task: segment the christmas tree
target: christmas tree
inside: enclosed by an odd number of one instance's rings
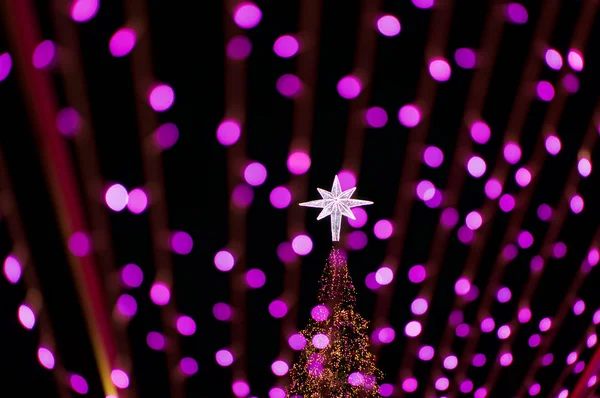
[[[320,398],[331,397],[342,398],[365,397],[380,397],[378,382],[383,376],[381,371],[375,367],[375,356],[369,352],[368,322],[356,310],[356,293],[349,274],[345,254],[337,249],[333,249],[321,279],[321,285],[318,297],[319,304],[313,308],[308,326],[300,332],[307,339],[307,344],[301,352],[299,360],[294,364],[290,372],[292,382],[287,394],[287,398]]]

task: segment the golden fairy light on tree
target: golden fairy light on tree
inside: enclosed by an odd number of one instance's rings
[[[318,297],[319,304],[313,308],[308,326],[299,333],[307,340],[299,358],[290,371],[292,381],[287,393],[287,398],[311,398],[336,397],[343,398],[366,397],[380,397],[378,382],[384,374],[375,366],[375,357],[369,350],[368,323],[356,310],[356,292],[349,274],[345,255],[338,249],[333,249],[330,255],[325,269],[320,281],[321,285]]]

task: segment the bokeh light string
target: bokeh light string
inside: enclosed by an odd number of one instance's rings
[[[549,392],[548,396],[555,397],[555,396],[560,397],[559,393],[562,393],[566,397],[562,391],[567,391],[569,397],[577,398],[592,397],[591,391],[587,391],[583,396],[581,392],[575,393],[574,388],[572,395],[564,385],[565,381],[570,374],[575,373],[575,369],[579,363],[578,359],[586,348],[588,339],[590,335],[594,334],[597,329],[597,320],[593,320],[573,350],[569,351],[565,365],[562,366],[562,370],[559,376],[555,380],[552,386],[546,391]],[[594,386],[589,384],[591,377],[587,377],[584,371],[578,379],[578,383],[581,383],[587,387],[592,387]],[[591,360],[587,365],[586,369],[591,367]],[[597,377],[597,368],[592,374]],[[570,358],[577,358],[573,360]]]
[[[42,366],[52,370],[59,398],[65,398],[72,397],[66,386],[67,373],[64,368],[60,354],[56,349],[57,347],[52,327],[45,307],[35,266],[32,262],[31,252],[27,241],[23,225],[8,173],[8,169],[2,152],[0,149],[0,198],[0,211],[4,217],[8,231],[13,243],[14,250],[15,268],[18,268],[18,278],[14,278],[10,281],[17,283],[21,276],[27,293],[24,305],[31,309],[35,317],[35,324],[39,330],[40,340],[38,351],[38,358],[40,350],[50,359],[47,363],[41,362]],[[7,275],[7,270],[5,265],[4,270]]]
[[[551,102],[542,124],[543,132],[540,136],[535,146],[534,153],[527,167],[532,175],[531,180],[520,192],[516,201],[519,205],[511,215],[505,236],[500,248],[503,249],[516,240],[533,195],[546,154],[545,148],[545,138],[551,135],[557,127],[565,102],[567,94],[565,90],[561,89]],[[515,104],[509,120],[507,131],[503,146],[506,162],[498,162],[492,174],[500,183],[500,187],[504,185],[510,166],[506,148],[510,145],[516,145],[524,124],[526,112],[531,101],[531,96],[526,93],[530,88],[531,82],[535,81],[542,61],[539,56],[535,55],[533,50],[526,65]],[[508,260],[502,251],[497,255],[487,287],[481,301],[476,317],[476,324],[481,323],[488,315],[489,309],[493,301]],[[550,4],[544,9],[536,28],[535,38],[532,43],[545,43],[549,38],[556,20],[559,3]],[[480,328],[475,328],[467,343],[459,362],[459,366],[455,374],[455,379],[461,380],[464,376],[466,362],[479,342]],[[486,238],[489,228],[498,208],[497,204],[492,200],[486,200],[482,210],[483,218],[487,221],[474,243],[482,245]],[[466,269],[462,276],[472,279],[476,273],[468,274]],[[579,29],[575,33],[579,38],[585,30]],[[453,382],[453,388],[457,387]]]
[[[599,369],[600,357],[600,350],[597,346],[592,357],[589,361],[577,383],[573,389],[573,394],[570,396],[577,398],[582,398],[590,396],[590,388],[597,392],[600,387],[597,382]],[[592,332],[596,331],[597,327],[595,324],[589,331]]]
[[[567,216],[569,212],[571,199],[577,191],[577,186],[582,177],[579,172],[577,163],[575,163],[570,173],[561,199],[555,211],[551,222],[547,232],[541,245],[539,256],[542,265],[553,255],[558,237]],[[530,272],[529,276],[525,285],[525,289],[521,295],[517,308],[528,308],[544,270],[543,268],[536,272]],[[600,122],[600,102],[598,102],[595,109],[593,117],[581,147],[580,153],[583,151],[591,151],[598,137],[597,130],[598,123]],[[502,343],[499,352],[509,352],[513,342],[516,338],[520,325],[517,314],[508,324],[511,331],[510,335]],[[485,385],[492,389],[496,381],[501,370],[498,362],[495,362],[487,377]],[[553,321],[553,327],[558,327],[561,325],[554,325]],[[488,292],[494,291],[492,287]]]
[[[244,131],[246,121],[247,63],[246,59],[225,59],[225,120],[233,122],[237,125],[241,132],[238,139],[227,147],[227,185],[229,201],[228,214],[228,228],[229,234],[227,246],[227,251],[231,253],[235,260],[235,266],[231,269],[230,282],[230,294],[234,315],[231,322],[231,337],[235,355],[235,360],[232,364],[233,387],[238,383],[244,383],[247,387],[246,352],[246,286],[242,282],[245,271],[246,230],[247,226],[246,213],[246,206],[240,206],[235,203],[233,196],[234,190],[243,183],[243,174],[247,166],[246,143],[246,135]],[[223,29],[226,44],[236,37],[241,37],[242,29],[250,29],[260,22],[261,12],[255,4],[236,0],[227,0],[223,9]]]
[[[446,191],[445,192],[444,205],[448,208],[452,209],[456,207],[466,176],[465,162],[470,155],[473,144],[469,132],[471,126],[478,121],[474,115],[481,114],[487,89],[490,84],[494,62],[498,51],[504,25],[502,19],[497,16],[499,0],[490,5],[484,25],[482,39],[478,56],[486,60],[475,71],[467,96],[463,123],[460,129],[457,148],[454,154]],[[419,292],[418,297],[431,296],[434,289],[431,285],[431,278],[437,280],[438,274],[437,270],[442,264],[450,235],[453,225],[449,225],[442,212],[442,220],[437,226],[433,241],[437,243],[431,247],[429,258],[427,262],[430,268],[431,277],[425,282],[426,286]],[[439,360],[434,363],[431,375],[435,376],[437,372],[436,366],[441,366],[441,359],[445,356],[438,356]],[[448,322],[445,335],[447,341],[454,329]],[[413,341],[416,348],[418,339]],[[443,354],[448,349],[440,349]],[[434,383],[428,383],[426,389]],[[444,337],[441,344],[444,346]],[[429,316],[425,312],[424,317]],[[437,284],[434,280],[433,285]]]
[[[365,117],[363,113],[369,104],[371,83],[373,76],[377,39],[377,28],[374,24],[375,18],[381,6],[382,0],[362,0],[360,4],[359,23],[357,34],[356,50],[352,77],[356,78],[360,86],[360,91],[355,98],[349,99],[348,119],[346,134],[342,169],[354,173],[359,180],[360,163],[363,158],[362,153],[364,141],[365,123]],[[352,187],[341,187],[346,190]]]
[[[290,181],[289,186],[294,203],[304,202],[307,198],[308,172],[310,168],[310,153],[314,118],[315,90],[317,78],[322,11],[321,3],[317,0],[302,0],[299,18],[299,27],[303,45],[302,51],[298,56],[297,73],[299,77],[309,90],[304,90],[301,95],[294,103],[292,137],[290,144],[288,162],[288,168],[290,172]],[[277,360],[284,361],[288,366],[292,363],[293,355],[289,341],[292,336],[298,336],[297,316],[301,282],[301,256],[293,255],[286,259],[282,258],[285,267],[283,287],[286,305],[288,303],[288,311],[281,324],[281,337],[279,353]],[[292,204],[288,209],[287,220],[287,239],[291,242],[305,231],[306,208]],[[281,387],[288,382],[287,377],[277,382],[277,386]],[[290,162],[294,157],[298,159]]]
[[[110,311],[106,308],[107,304],[100,276],[92,254],[87,233],[86,219],[78,189],[73,166],[65,143],[55,130],[58,105],[57,95],[47,69],[43,68],[39,69],[33,65],[28,55],[34,53],[37,43],[41,43],[41,32],[30,1],[4,2],[2,4],[10,39],[20,51],[16,51],[16,63],[21,74],[21,82],[32,121],[38,146],[41,150],[44,169],[59,221],[59,228],[65,247],[69,247],[68,260],[76,282],[77,291],[81,301],[104,392],[108,395],[116,395],[116,388],[111,379],[111,370],[117,362],[117,346],[110,319]],[[69,244],[74,237],[82,243],[75,249]]]
[[[153,87],[157,87],[154,78],[152,67],[151,42],[148,30],[149,20],[146,1],[129,0],[124,3],[126,18],[132,21],[136,21],[145,29],[145,34],[140,37],[130,54],[133,86],[135,93],[135,107],[141,146],[141,150],[144,176],[152,202],[149,208],[149,221],[152,244],[153,257],[156,274],[150,293],[151,298],[160,308],[162,326],[169,343],[168,349],[165,350],[169,375],[177,369],[181,358],[177,331],[174,324],[177,314],[173,291],[173,273],[172,260],[165,237],[165,231],[169,231],[161,153],[152,145],[148,145],[153,139],[153,134],[158,124],[156,115],[153,110],[152,98],[145,97]],[[183,386],[184,377],[169,377],[170,396],[174,398],[183,398],[185,390]]]
[[[107,242],[95,245],[96,260],[99,264],[104,275],[116,274],[117,269],[111,243],[111,232],[105,208],[102,206],[105,187],[101,185],[102,178],[99,169],[96,145],[92,128],[91,114],[80,50],[79,34],[74,22],[65,11],[69,8],[70,2],[66,0],[54,0],[52,15],[58,43],[61,47],[70,53],[70,57],[64,57],[59,60],[66,96],[70,106],[80,118],[79,129],[74,137],[78,165],[82,176],[81,180],[85,186],[83,190],[86,204],[90,217],[90,226],[94,234],[93,238],[94,242]],[[112,363],[112,369],[119,369],[131,375],[133,374],[131,354],[126,329],[126,324],[113,317],[112,325],[116,339],[118,355],[116,359],[118,363]],[[109,307],[116,305],[119,293],[119,286],[114,279],[106,277],[102,279]],[[127,395],[133,397],[138,395],[134,376],[129,378]]]
[[[537,53],[533,50],[526,61],[524,72],[520,81],[517,94],[510,115],[502,148],[509,146],[516,147],[520,155],[520,149],[516,143],[519,139],[532,98],[530,94],[531,84],[535,81],[540,69],[541,61]],[[492,222],[499,206],[495,201],[498,195],[489,195],[480,212],[484,223],[479,229],[472,244],[462,276],[470,281],[474,278],[488,233]],[[556,18],[559,2],[551,1],[543,10],[537,24],[532,43],[536,44],[547,42],[553,29]],[[506,179],[511,164],[507,161],[498,161],[491,174],[498,185],[501,191]],[[474,346],[466,354],[467,350],[462,354],[453,380],[462,380],[465,376],[464,372],[465,360],[470,357]],[[467,343],[468,348],[477,342],[479,337],[479,329],[475,327]],[[456,299],[453,308],[463,308],[467,303]],[[449,345],[453,337],[450,332],[446,332],[445,344]],[[505,246],[515,238],[506,236],[501,247]],[[454,393],[457,387],[456,383],[452,382],[448,393]],[[492,296],[484,295],[482,301],[492,301]],[[498,277],[492,275],[489,279],[493,285]],[[484,313],[480,311],[478,321],[482,320]],[[504,261],[500,253],[497,261]]]
[[[498,52],[505,24],[504,20],[498,16],[498,9],[502,2],[498,0],[491,4],[484,25],[481,43],[478,53],[480,58],[485,60],[475,70],[466,100],[465,111],[451,168],[445,192],[444,205],[447,209],[442,214],[440,221],[436,229],[433,240],[436,244],[431,249],[428,264],[438,264],[434,267],[440,267],[444,257],[450,236],[454,228],[455,222],[450,222],[446,215],[457,207],[467,175],[465,165],[472,153],[473,142],[483,142],[480,138],[476,141],[471,136],[473,128],[478,124],[482,126],[488,126],[478,117],[482,113],[487,91],[491,81],[493,68]],[[427,393],[433,393],[434,382],[437,378],[444,359],[449,351],[449,346],[454,337],[455,325],[451,322],[447,322],[438,350],[440,354],[436,358],[430,373],[430,380],[426,387]],[[475,259],[471,246],[465,265],[467,269],[475,265]],[[438,273],[434,273],[434,279]],[[460,304],[464,303],[461,299]]]
[[[598,260],[596,259],[589,260],[590,254],[597,253],[598,247],[600,247],[600,228],[598,228],[596,233],[588,250],[575,277],[571,283],[567,291],[567,296],[562,300],[561,305],[555,316],[552,317],[552,326],[542,337],[541,342],[537,348],[534,347],[536,354],[532,363],[528,368],[520,388],[516,396],[523,396],[533,383],[536,373],[542,364],[542,359],[549,351],[558,333],[566,318],[570,313],[577,298],[579,289],[583,283],[587,275],[593,270]],[[589,333],[584,334],[584,342],[588,337]],[[590,328],[594,327],[593,321]]]
[[[418,175],[420,167],[418,167],[425,142],[431,114],[437,91],[437,82],[429,73],[427,66],[433,57],[442,56],[445,50],[451,25],[454,6],[454,1],[450,0],[439,3],[432,13],[429,28],[422,69],[417,89],[417,98],[414,105],[408,105],[401,109],[409,110],[409,119],[416,123],[406,123],[402,110],[398,113],[402,123],[415,128],[410,132],[394,207],[394,214],[392,224],[395,229],[388,242],[384,262],[391,270],[395,274],[398,269],[404,246],[412,204],[414,197],[412,187]],[[391,302],[397,278],[393,278],[390,283],[383,288],[377,290],[376,302],[372,325],[373,330],[385,325],[391,310]],[[372,348],[373,353],[377,356],[381,346],[376,344]]]

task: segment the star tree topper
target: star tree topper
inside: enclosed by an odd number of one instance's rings
[[[357,188],[355,187],[342,192],[338,177],[336,174],[333,184],[331,192],[318,188],[316,188],[323,199],[300,203],[300,206],[319,208],[323,209],[316,219],[319,220],[331,215],[331,221],[332,241],[339,241],[342,215],[354,220],[356,219],[350,208],[373,204],[373,202],[369,201],[354,199],[349,199]]]

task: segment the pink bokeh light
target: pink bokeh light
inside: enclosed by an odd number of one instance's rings
[[[525,24],[528,20],[528,13],[525,7],[518,3],[509,3],[505,5],[504,12],[505,16],[510,23],[517,24]]]
[[[450,77],[451,73],[451,68],[448,62],[443,58],[433,58],[429,63],[429,72],[433,79],[439,82],[443,82],[447,81]]]
[[[4,81],[8,76],[9,75],[12,68],[12,59],[9,53],[4,53],[0,55],[0,81]]]
[[[32,60],[34,67],[38,69],[46,69],[52,67],[55,61],[57,51],[56,46],[53,42],[49,40],[45,40],[38,44],[33,53]]]
[[[536,91],[539,98],[544,101],[548,102],[552,100],[554,98],[555,92],[553,85],[550,82],[546,81],[539,81],[536,87]]]
[[[150,291],[150,295],[152,302],[159,306],[163,306],[169,303],[171,294],[170,288],[166,284],[162,282],[155,282],[152,286]]]
[[[130,318],[134,316],[137,312],[138,307],[137,302],[134,297],[128,294],[122,294],[118,299],[116,304],[116,308],[122,316],[126,318]]]
[[[366,123],[373,128],[380,128],[385,126],[388,120],[387,112],[383,108],[379,107],[371,107],[366,111],[365,116]]]
[[[262,270],[254,268],[256,269],[251,269],[246,272],[246,282],[249,287],[255,289],[262,287],[266,282],[266,275]]]
[[[4,274],[6,278],[10,283],[15,284],[20,280],[22,273],[22,266],[18,260],[13,254],[7,256],[3,264],[3,268]]]
[[[128,195],[127,207],[129,211],[135,214],[139,214],[143,212],[147,208],[148,202],[148,197],[145,191],[140,188],[136,188],[129,192]]]
[[[428,307],[428,303],[426,299],[424,298],[417,298],[412,302],[411,307],[411,312],[416,315],[421,315],[425,313],[427,311]]]
[[[320,349],[324,349],[329,345],[330,341],[329,337],[327,335],[320,333],[319,333],[314,336],[313,337],[311,341],[315,348]]]
[[[179,138],[179,130],[174,123],[166,123],[161,125],[155,130],[154,135],[154,140],[158,148],[165,150],[170,148],[176,144]]]
[[[501,365],[505,367],[511,365],[513,361],[513,357],[511,353],[503,353],[500,357],[499,361]]]
[[[217,320],[225,322],[231,320],[232,314],[232,307],[225,303],[216,303],[213,307],[212,309],[213,315]]]
[[[592,166],[590,161],[586,157],[582,158],[578,161],[578,171],[581,176],[585,178],[589,176],[592,170]]]
[[[411,104],[409,104],[402,107],[399,111],[398,116],[400,123],[406,127],[410,128],[414,127],[418,125],[421,119],[421,113],[418,107]]]
[[[567,59],[568,57],[568,62],[570,66],[573,70],[578,72],[582,70],[584,66],[584,62],[583,57],[580,51],[573,49],[571,49],[568,54]]]
[[[282,318],[287,314],[288,310],[288,305],[283,301],[278,299],[273,301],[269,304],[269,305],[268,309],[270,314],[275,318],[280,319],[278,318]]]
[[[469,291],[471,289],[471,285],[470,281],[466,278],[462,277],[464,278],[459,278],[455,284],[455,291],[457,295],[462,296],[466,295]]]
[[[126,264],[121,271],[121,279],[125,285],[131,288],[135,288],[139,287],[142,283],[143,279],[143,273],[140,267],[135,264]]]
[[[472,156],[469,160],[467,164],[467,169],[469,173],[475,178],[479,178],[485,174],[486,170],[486,163],[481,157],[477,156]]]
[[[426,268],[421,265],[415,265],[409,269],[408,276],[410,281],[415,284],[420,283],[424,281],[427,275]]]
[[[547,318],[543,318],[539,323],[539,327],[540,331],[545,332],[549,330],[552,324],[550,318],[545,317]]]
[[[545,142],[545,146],[548,153],[553,156],[559,153],[561,149],[562,145],[560,139],[555,135],[550,135],[546,138]]]
[[[114,33],[110,40],[109,45],[109,50],[113,57],[121,57],[125,56],[130,53],[133,49],[136,43],[137,36],[135,30],[128,28],[121,28]]]
[[[456,62],[458,66],[464,69],[471,69],[475,67],[477,62],[477,58],[476,54],[474,50],[469,48],[460,48],[455,51],[454,57]]]
[[[125,187],[120,184],[112,184],[106,191],[105,196],[105,200],[108,207],[112,210],[118,212],[122,211],[126,206],[128,202],[128,193]]]
[[[453,208],[447,208],[442,211],[441,216],[441,222],[444,227],[449,228],[453,228],[458,223],[459,217],[458,212]]]
[[[37,353],[38,360],[43,367],[50,370],[54,368],[55,364],[55,358],[52,352],[47,348],[43,347],[39,347]]]
[[[184,375],[189,376],[196,374],[198,370],[198,364],[196,360],[190,357],[183,357],[179,363],[179,367],[181,371]]]
[[[150,105],[155,111],[159,112],[163,112],[171,108],[174,102],[175,98],[175,94],[173,89],[169,85],[163,84],[157,84],[151,88],[149,95],[149,101]]]
[[[276,86],[278,92],[285,97],[290,98],[295,98],[301,94],[303,87],[302,81],[296,75],[290,74],[284,74],[277,79]]]
[[[575,194],[577,195],[573,195],[570,201],[570,207],[572,211],[574,214],[578,214],[582,212],[584,208],[584,202],[583,198],[579,195]]]
[[[88,393],[89,389],[87,381],[81,376],[76,374],[72,374],[69,379],[70,384],[72,389],[79,394],[84,395]]]
[[[288,373],[289,369],[289,365],[283,360],[277,360],[272,363],[271,368],[272,372],[277,376],[283,376]]]
[[[68,243],[68,247],[72,254],[78,257],[83,257],[89,254],[91,247],[91,243],[89,238],[87,234],[82,232],[75,232],[70,236]]]
[[[394,278],[394,274],[392,269],[386,266],[382,266],[384,267],[379,268],[377,272],[375,274],[376,282],[380,285],[387,285],[392,282],[393,278]]]
[[[292,247],[295,253],[302,256],[308,255],[312,251],[313,245],[312,239],[308,235],[300,234],[295,237],[292,241]]]
[[[556,70],[560,70],[561,69],[563,65],[563,61],[562,57],[559,52],[554,49],[548,49],[545,54],[545,60],[548,66],[552,69]]]
[[[124,389],[128,387],[130,382],[129,377],[126,372],[120,369],[114,369],[111,373],[111,379],[113,383],[116,387],[120,389]]]
[[[226,51],[227,56],[231,59],[236,60],[242,60],[247,58],[250,54],[252,50],[252,42],[246,37],[242,35],[233,37],[227,44]]]
[[[423,159],[426,164],[430,167],[435,168],[439,167],[442,163],[444,159],[443,153],[438,147],[432,146],[428,146],[425,150],[423,154]]]
[[[196,323],[190,316],[182,315],[177,318],[176,323],[176,327],[179,333],[185,336],[189,336],[193,335],[196,331]]]
[[[511,330],[510,326],[506,325],[503,325],[499,327],[497,333],[498,338],[502,340],[506,339],[510,336],[511,332]]]
[[[449,382],[448,378],[444,377],[439,377],[435,382],[435,388],[439,391],[443,391],[447,390],[449,386]]]
[[[294,36],[290,35],[283,35],[276,39],[273,48],[275,54],[282,58],[288,58],[292,57],[298,53],[300,46],[298,40]]]
[[[475,121],[470,128],[471,137],[476,143],[483,144],[487,143],[489,140],[491,135],[491,131],[489,127],[485,122],[481,121]]]
[[[239,140],[241,133],[241,127],[239,123],[235,120],[227,119],[222,122],[218,127],[216,132],[217,138],[220,143],[225,146],[230,146],[234,144]]]
[[[301,334],[297,333],[292,335],[288,338],[288,343],[292,349],[297,351],[301,350],[305,347],[307,342],[305,337]]]
[[[359,228],[363,227],[366,223],[368,218],[366,211],[360,207],[355,207],[357,208],[352,208],[351,210],[355,217],[355,220],[349,219],[351,218],[346,218],[346,219],[350,225],[354,228]]]
[[[384,15],[377,20],[377,27],[380,33],[385,36],[390,37],[398,35],[401,31],[401,25],[399,19],[392,15]]]
[[[518,318],[520,323],[528,323],[531,318],[531,311],[529,308],[525,307],[519,310]]]
[[[261,163],[257,162],[253,162],[248,164],[244,170],[244,178],[247,183],[252,186],[258,186],[262,185],[265,181],[267,177],[267,171],[265,167]]]
[[[409,337],[414,337],[418,336],[421,332],[422,328],[421,324],[417,321],[410,321],[405,327],[405,334]]]
[[[262,18],[262,13],[258,6],[251,2],[243,2],[237,6],[233,13],[233,17],[236,24],[241,28],[245,29],[249,29],[253,28],[259,24]]]
[[[90,20],[97,14],[99,7],[99,0],[75,0],[72,4],[70,9],[71,17],[74,21],[79,23],[86,22]]]
[[[487,333],[488,333],[494,330],[495,326],[495,323],[493,319],[494,318],[488,317],[482,320],[480,325],[482,332]]]
[[[501,303],[505,303],[511,300],[512,294],[509,288],[507,287],[503,287],[498,290],[497,295],[497,300]]]
[[[502,192],[502,185],[499,180],[495,178],[490,178],[486,183],[484,190],[487,197],[493,200],[498,198]]]
[[[36,321],[36,316],[34,312],[30,306],[22,303],[18,310],[18,317],[19,321],[23,327],[29,330],[33,329],[35,325]]]
[[[293,151],[289,156],[287,160],[287,165],[288,169],[292,174],[299,175],[306,173],[310,167],[311,163],[311,159],[307,153],[303,151]]]
[[[529,170],[525,167],[521,167],[516,171],[515,176],[515,180],[519,186],[524,187],[525,187],[531,182],[532,176]]]
[[[419,8],[424,9],[428,9],[434,6],[434,4],[435,0],[411,0],[414,5]]]
[[[170,241],[171,247],[174,252],[181,255],[187,255],[192,251],[193,247],[193,240],[191,236],[187,232],[181,231],[176,231],[171,234]]]
[[[418,386],[418,381],[414,378],[410,377],[403,380],[402,385],[402,389],[406,392],[411,393],[417,390]]]
[[[534,241],[533,235],[530,232],[526,231],[521,231],[518,236],[517,241],[520,247],[524,249],[530,248]]]
[[[362,89],[362,84],[358,77],[351,75],[349,75],[342,78],[338,83],[337,88],[338,92],[343,98],[348,99],[352,99],[357,97],[360,93]]]
[[[76,109],[69,107],[59,110],[56,119],[56,125],[57,129],[64,137],[69,138],[76,136],[79,132],[82,124],[80,116]]]
[[[221,366],[225,367],[229,366],[233,363],[234,359],[234,357],[231,351],[227,349],[224,349],[217,351],[215,355],[216,362]]]
[[[377,222],[374,227],[374,233],[377,238],[383,240],[390,238],[394,230],[393,224],[388,220],[383,219]]]
[[[338,176],[342,190],[352,189],[350,188],[356,187],[357,181],[357,179],[355,173],[349,170],[341,170],[338,174]]]
[[[505,194],[500,197],[499,205],[500,209],[504,212],[509,212],[513,210],[515,206],[516,202],[513,196],[509,194]]]
[[[517,143],[513,142],[508,142],[504,147],[503,153],[506,161],[511,164],[515,164],[520,160],[521,156],[521,149],[519,145]]]
[[[231,198],[236,207],[243,208],[248,208],[252,204],[254,197],[254,193],[253,189],[248,185],[244,183],[237,185],[233,190],[231,194]]]
[[[242,380],[237,380],[232,383],[232,391],[236,397],[240,397],[241,398],[246,397],[248,396],[250,392],[250,388],[247,382]]]
[[[476,230],[481,227],[482,223],[483,223],[483,219],[480,213],[476,211],[471,211],[466,217],[465,221],[468,228],[472,230]]]
[[[434,357],[435,351],[433,347],[429,346],[425,345],[427,346],[422,346],[419,350],[418,355],[420,359],[424,361],[428,361],[432,359]]]
[[[165,341],[166,343],[165,337],[161,334],[157,332],[152,331],[147,334],[147,336],[146,341],[149,347],[154,350],[159,351],[163,350],[165,346]]]
[[[214,258],[214,263],[217,269],[223,272],[230,271],[235,266],[235,261],[234,257],[232,253],[226,250],[221,251],[217,252]]]

